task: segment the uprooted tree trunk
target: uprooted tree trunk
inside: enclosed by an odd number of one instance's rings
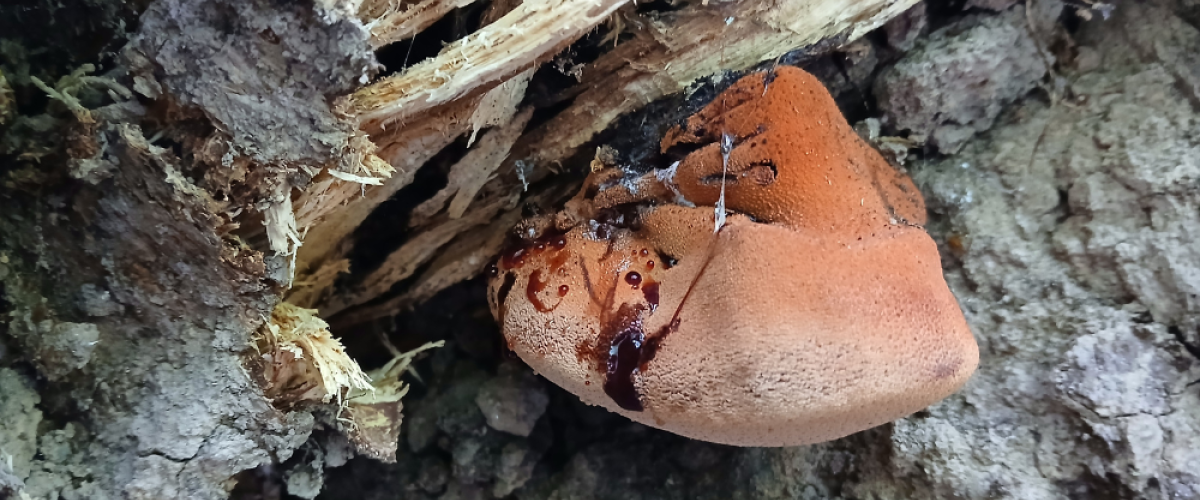
[[[0,495],[76,498],[225,498],[242,470],[285,461],[306,442],[349,442],[360,453],[385,460],[394,457],[404,386],[397,378],[412,355],[398,352],[382,369],[365,374],[330,335],[324,317],[347,339],[480,272],[527,204],[547,204],[568,192],[576,171],[592,157],[597,138],[624,116],[665,97],[675,113],[625,130],[615,140],[641,135],[647,144],[688,107],[686,92],[701,78],[783,57],[812,55],[856,39],[909,8],[915,0],[803,0],[682,2],[641,7],[621,0],[495,0],[482,6],[459,0],[293,2],[202,0],[160,0],[146,4],[80,0],[61,10],[36,1],[0,10],[0,314]],[[397,196],[432,170],[446,185]],[[447,34],[446,16],[461,16],[463,32]]]

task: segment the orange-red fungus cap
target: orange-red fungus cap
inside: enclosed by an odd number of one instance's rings
[[[831,440],[905,416],[949,395],[963,385],[979,363],[976,342],[942,276],[936,245],[923,229],[925,205],[913,183],[855,135],[820,82],[797,68],[783,67],[770,74],[749,74],[663,139],[663,149],[688,153],[680,163],[626,183],[597,180],[620,178],[612,169],[598,172],[562,212],[525,225],[542,229],[506,251],[492,271],[488,298],[510,348],[544,376],[592,404],[600,405],[642,423],[706,441],[745,446],[788,446]],[[729,218],[714,232],[715,210],[723,182]]]

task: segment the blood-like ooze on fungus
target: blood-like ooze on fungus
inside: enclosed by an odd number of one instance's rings
[[[953,393],[967,380],[978,362],[977,346],[942,276],[936,246],[923,229],[926,208],[916,185],[855,135],[820,82],[800,69],[784,67],[769,75],[749,74],[661,140],[663,152],[683,158],[677,163],[634,178],[614,166],[593,173],[562,211],[524,221],[525,232],[489,272],[489,303],[511,349],[542,375],[585,400],[649,425],[699,439],[745,446],[782,446],[830,440],[904,416]],[[723,194],[726,221],[714,232],[714,210]]]

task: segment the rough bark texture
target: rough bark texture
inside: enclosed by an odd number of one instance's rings
[[[14,468],[33,498],[57,495],[92,498],[224,497],[223,483],[240,470],[286,457],[305,440],[313,422],[309,414],[276,412],[245,375],[239,354],[247,348],[247,336],[270,310],[276,295],[262,279],[262,259],[223,254],[210,208],[204,199],[167,179],[174,171],[173,158],[145,142],[136,126],[114,126],[103,132],[109,152],[119,165],[106,192],[84,188],[68,199],[50,194],[6,199],[4,228],[9,258],[5,288],[10,317],[8,332],[44,375],[40,411],[30,407],[6,423],[40,424],[38,455],[24,454]],[[37,394],[4,393],[17,407]],[[18,376],[11,368],[4,368],[7,377]]]
[[[311,7],[249,2],[198,4],[159,1],[141,15],[143,34],[125,48],[111,79],[135,90],[140,96],[92,110],[89,124],[49,102],[46,114],[18,118],[12,125],[6,146],[4,190],[0,202],[0,272],[6,353],[0,371],[5,387],[0,400],[0,447],[13,464],[11,488],[34,498],[226,498],[239,471],[285,460],[308,439],[315,420],[309,412],[281,412],[271,405],[244,365],[252,353],[250,337],[270,314],[286,282],[286,259],[250,249],[236,234],[235,212],[260,210],[283,187],[307,179],[295,165],[333,163],[353,130],[334,119],[322,95],[348,92],[374,60],[361,28],[319,20]],[[29,74],[18,74],[24,111],[32,115],[40,100],[28,85]],[[339,58],[329,44],[354,44],[359,60]],[[244,233],[249,241],[262,240],[259,229]],[[6,72],[22,62],[14,59],[5,59]],[[40,126],[44,136],[30,135],[29,128]]]
[[[860,40],[912,2],[854,2],[832,14],[828,2],[700,2],[636,9],[605,1],[621,20],[593,35],[575,25],[473,81],[416,82],[424,111],[358,121],[353,93],[374,90],[375,50],[411,32],[440,29],[429,12],[485,13],[440,54],[412,68],[463,67],[456,54],[490,47],[475,32],[486,26],[536,26],[539,3],[416,2],[392,8],[382,3],[164,0],[146,4],[81,0],[60,11],[33,0],[0,8],[0,223],[0,498],[279,498],[284,492],[301,497],[452,499],[682,498],[1200,498],[1200,135],[1200,16],[1193,1],[1159,0],[1085,10],[1049,0],[968,2],[968,12],[938,2],[919,6]],[[475,275],[495,253],[525,206],[551,206],[577,182],[598,143],[614,145],[622,162],[649,169],[659,134],[731,79],[705,75],[772,59],[803,64],[822,79],[865,132],[883,130],[875,143],[906,163],[932,207],[930,231],[941,247],[946,275],[981,345],[981,369],[961,393],[907,419],[830,443],[792,449],[738,449],[695,442],[640,426],[581,403],[505,356]],[[415,366],[424,379],[407,398],[397,464],[354,458],[330,407],[277,409],[260,388],[251,339],[281,298],[326,311],[353,356],[368,368],[383,364],[377,328],[404,349],[442,338],[449,344]],[[99,63],[105,80],[60,79],[86,63]],[[399,57],[379,54],[388,71],[401,70]],[[397,170],[390,178],[376,166],[380,157]],[[456,192],[479,190],[467,201],[452,200]],[[51,100],[32,78],[61,94]]]

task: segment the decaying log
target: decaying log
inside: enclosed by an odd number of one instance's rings
[[[388,298],[386,308],[373,304],[369,314],[351,308],[387,295],[395,284],[408,279],[461,233],[490,221],[499,211],[497,207],[533,182],[546,178],[616,119],[666,95],[687,90],[699,78],[725,70],[740,70],[800,48],[820,46],[825,51],[858,37],[916,3],[910,0],[843,3],[830,0],[690,3],[671,13],[640,14],[622,10],[617,14],[633,36],[580,70],[579,83],[550,100],[572,100],[568,107],[523,134],[497,164],[478,164],[480,171],[497,173],[463,215],[474,224],[451,218],[443,228],[437,220],[414,224],[419,232],[387,259],[386,272],[350,268],[369,277],[341,290],[332,290],[333,275],[325,273],[303,292],[306,302],[320,308],[323,315],[343,314],[336,324],[347,325],[393,315],[439,289],[431,279],[448,286],[444,274],[418,278],[412,286],[425,292]],[[339,264],[354,246],[352,232],[373,208],[411,182],[421,164],[470,128],[467,118],[497,83],[555,55],[569,31],[579,36],[578,24],[556,25],[551,19],[562,14],[570,2],[551,6],[528,3],[471,36],[446,48],[438,57],[414,66],[400,75],[369,85],[350,96],[347,107],[380,148],[379,155],[402,172],[379,187],[342,186],[340,193],[323,195],[330,200],[346,199],[346,204],[302,218],[302,228],[311,224],[297,267],[318,274],[323,266]],[[483,269],[485,258],[469,265],[455,264],[458,278],[468,278]],[[561,26],[549,33],[564,37],[558,40],[533,28],[549,25]],[[519,58],[510,54],[511,46],[527,49]],[[477,211],[491,211],[487,216],[472,215]],[[603,3],[607,13],[617,5]],[[413,245],[435,245],[418,251]],[[308,203],[312,195],[306,194],[300,204]],[[587,17],[597,23],[600,16]],[[297,212],[311,213],[298,206]]]

